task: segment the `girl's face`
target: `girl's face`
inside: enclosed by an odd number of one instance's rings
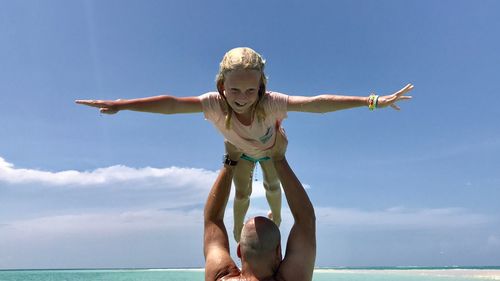
[[[235,113],[242,114],[251,112],[252,106],[258,101],[258,93],[260,84],[261,74],[258,70],[245,70],[233,70],[226,74],[223,86],[224,94],[227,101]]]

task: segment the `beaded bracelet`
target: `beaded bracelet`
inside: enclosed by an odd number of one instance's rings
[[[374,94],[370,94],[368,101],[368,106],[371,111],[372,111],[377,108],[378,104],[378,100],[379,96]]]

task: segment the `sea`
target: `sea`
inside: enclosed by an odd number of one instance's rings
[[[432,267],[387,267],[365,268],[318,268],[314,270],[313,281],[456,281],[500,280],[500,267],[493,267],[446,267],[442,268]],[[21,270],[0,270],[0,281],[161,281],[204,281],[204,269],[187,268],[185,269],[65,269]]]

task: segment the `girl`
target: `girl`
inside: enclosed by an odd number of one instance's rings
[[[399,111],[396,101],[410,99],[412,97],[403,95],[414,88],[410,83],[392,95],[382,96],[371,95],[367,97],[361,97],[330,95],[321,95],[312,97],[298,96],[289,96],[279,93],[266,90],[267,79],[264,72],[265,61],[258,53],[249,48],[235,48],[226,53],[221,62],[219,71],[216,77],[217,92],[211,92],[195,97],[158,96],[138,99],[109,101],[95,100],[77,100],[76,103],[99,108],[101,113],[114,114],[121,110],[129,110],[168,114],[203,112],[206,119],[212,122],[223,135],[227,142],[235,146],[243,153],[240,159],[229,159],[226,154],[224,162],[233,165],[237,164],[233,181],[236,189],[234,204],[234,227],[233,232],[235,240],[239,242],[241,231],[249,205],[252,188],[252,176],[255,164],[259,162],[262,168],[267,200],[271,210],[270,215],[275,223],[279,226],[281,222],[281,190],[279,181],[274,167],[266,154],[274,144],[276,133],[283,119],[287,117],[287,111],[312,112],[322,113],[362,106],[367,106],[371,109],[390,106]]]

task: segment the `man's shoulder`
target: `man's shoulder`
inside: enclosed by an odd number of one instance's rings
[[[230,272],[225,272],[220,274],[216,277],[215,281],[230,281],[241,280],[241,273],[239,269],[237,268],[233,269],[228,271]]]
[[[222,278],[217,280],[218,281],[241,281],[242,279],[241,275],[239,273],[237,276],[233,276],[223,277]],[[275,278],[271,279],[266,279],[266,281],[286,281],[283,279],[278,279]]]
[[[235,281],[239,280],[241,281],[241,277],[239,273],[237,276],[225,276],[217,280],[218,281]]]
[[[208,281],[238,280],[239,279],[232,279],[240,276],[241,272],[237,265],[231,259],[228,263],[226,258],[222,258],[222,260],[207,260],[205,268],[205,280]]]

